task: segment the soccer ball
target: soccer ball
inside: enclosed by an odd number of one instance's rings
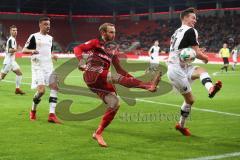
[[[186,63],[191,63],[195,60],[196,56],[196,53],[194,49],[190,48],[185,48],[181,50],[180,55],[180,61]]]

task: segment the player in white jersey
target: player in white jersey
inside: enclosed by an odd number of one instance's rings
[[[214,97],[215,94],[220,90],[222,85],[221,81],[217,81],[213,86],[210,76],[204,68],[183,63],[180,59],[179,56],[181,49],[191,47],[195,50],[196,54],[196,58],[201,59],[204,63],[208,63],[208,56],[204,52],[203,48],[199,48],[198,37],[198,32],[194,28],[196,21],[196,10],[193,8],[189,8],[181,12],[180,18],[182,22],[182,26],[176,30],[174,34],[172,35],[171,40],[170,52],[168,60],[168,69],[167,74],[170,81],[173,86],[183,95],[184,101],[181,107],[181,114],[180,121],[176,125],[176,129],[186,136],[190,136],[191,134],[188,128],[184,127],[186,119],[189,115],[192,106],[194,102],[194,98],[192,94],[191,87],[190,83],[195,79],[199,79],[206,88],[208,92],[210,98]]]
[[[231,53],[232,55],[233,64],[232,65],[232,70],[235,70],[238,60],[237,61],[239,52],[237,48],[238,47],[234,47],[234,48]]]
[[[159,50],[160,52],[159,42],[157,39],[155,42],[154,40],[154,45],[150,48],[148,52],[150,59],[150,65],[146,72],[148,72],[153,73],[157,71],[159,64]]]
[[[55,114],[55,109],[57,102],[57,92],[58,90],[56,73],[55,75],[52,61],[52,58],[56,59],[55,55],[54,58],[51,53],[52,51],[52,44],[53,40],[52,36],[48,35],[48,34],[50,30],[50,19],[47,17],[39,19],[39,25],[40,31],[36,33],[30,35],[23,49],[23,52],[26,53],[32,54],[31,58],[32,80],[32,84],[31,88],[33,89],[37,89],[37,91],[34,96],[33,101],[32,108],[30,114],[30,120],[36,120],[36,113],[37,105],[40,103],[41,99],[45,92],[45,86],[49,86],[50,90],[50,98],[49,96],[50,109],[49,113],[48,122],[59,123],[60,123]]]
[[[20,69],[20,67],[15,60],[15,53],[18,51],[17,46],[16,38],[17,34],[17,27],[14,25],[13,24],[10,28],[10,36],[7,41],[6,45],[5,56],[3,63],[3,67],[0,74],[0,81],[5,78],[5,77],[8,73],[8,72],[12,70],[16,75],[16,87],[15,94],[19,94],[21,95],[26,94],[20,88],[22,77],[22,73]]]

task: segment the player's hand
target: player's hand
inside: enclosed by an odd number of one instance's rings
[[[35,55],[40,53],[36,50],[33,50],[32,53],[32,55]]]
[[[52,57],[53,60],[57,61],[58,60],[58,56],[53,54]]]

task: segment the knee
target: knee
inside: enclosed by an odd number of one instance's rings
[[[108,94],[105,98],[105,102],[106,102],[108,107],[114,108],[118,108],[119,106],[119,100],[117,96],[109,95]]]
[[[191,99],[187,99],[186,102],[188,104],[193,105],[195,101],[194,98],[189,98]]]
[[[120,105],[118,97],[114,97],[112,104],[112,106],[114,109],[118,109]]]
[[[38,89],[38,93],[42,94],[42,96],[45,92],[45,87],[39,87]]]
[[[53,90],[58,91],[59,88],[58,87],[57,83],[54,83],[50,85],[50,89]]]
[[[18,76],[22,76],[22,72],[20,70],[17,74]]]

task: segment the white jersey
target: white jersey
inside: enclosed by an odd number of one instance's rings
[[[14,37],[10,36],[7,41],[6,46],[5,53],[5,57],[3,63],[4,64],[8,64],[13,62],[14,60],[15,62],[15,54],[9,52],[9,49],[17,49],[17,45],[16,40]]]
[[[181,49],[193,46],[199,45],[197,40],[198,36],[198,35],[197,31],[193,28],[189,27],[185,25],[183,25],[178,29],[177,29],[173,35],[172,34],[171,41],[170,52],[168,60],[168,70],[167,72],[168,78],[173,86],[182,94],[188,93],[191,92],[191,85],[192,80],[191,78],[194,71],[196,67],[194,66],[185,64],[180,62],[179,54],[180,54]]]
[[[170,45],[170,52],[168,60],[168,64],[180,64],[179,54],[180,54],[181,49],[186,48],[192,46],[194,46],[199,45],[198,40],[198,34],[197,30],[186,25],[182,25],[181,27],[177,29],[173,35],[172,34]]]
[[[158,46],[152,46],[149,51],[151,55],[150,56],[150,62],[153,63],[159,63],[159,56],[158,58],[159,54],[160,47]]]
[[[238,54],[238,50],[237,49],[233,49],[232,52],[232,56],[233,62],[237,62]]]
[[[39,52],[39,54],[34,55],[33,54],[31,58],[32,66],[35,67],[39,66],[42,67],[46,67],[50,66],[51,67],[53,66],[52,61],[51,55],[52,49],[53,40],[52,36],[48,35],[44,35],[39,32],[37,33],[31,34],[27,41],[24,48],[33,49]]]

